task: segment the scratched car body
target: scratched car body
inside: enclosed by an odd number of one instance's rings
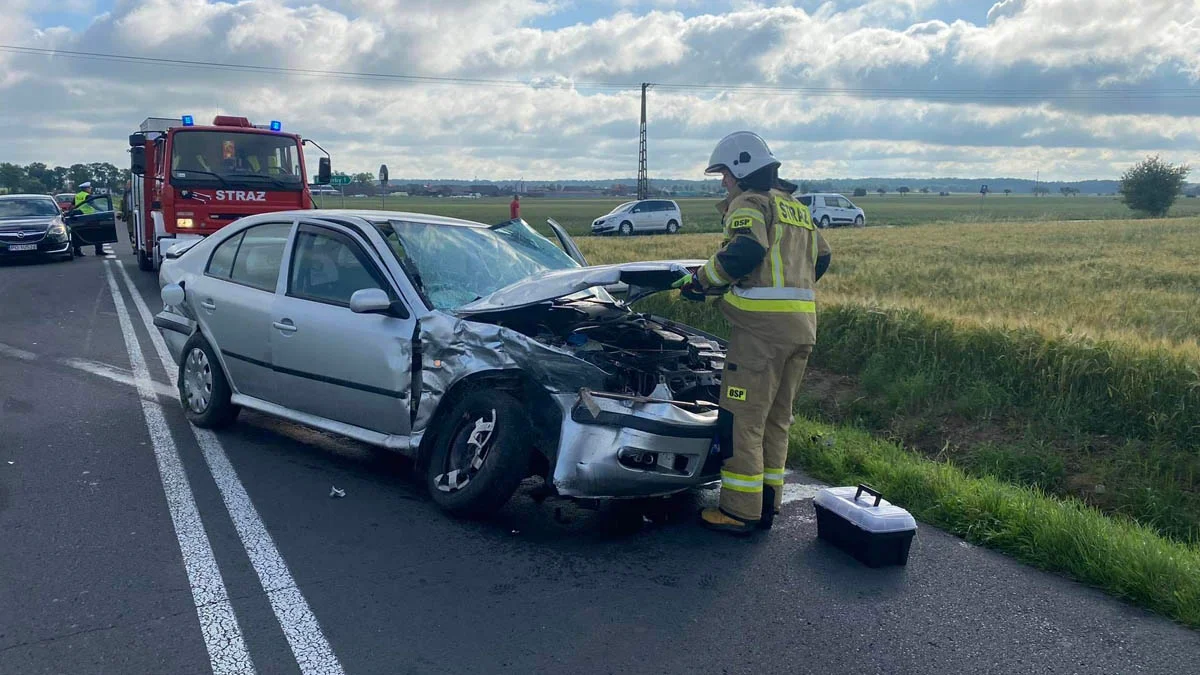
[[[587,266],[570,236],[550,220],[557,245],[520,219],[492,225],[414,213],[324,210],[265,214],[242,219],[206,239],[172,248],[160,273],[164,308],[154,319],[179,366],[180,399],[187,415],[196,425],[218,427],[232,422],[242,407],[408,454],[417,460],[434,500],[453,514],[482,516],[502,506],[529,475],[544,478],[542,493],[574,498],[630,498],[670,494],[716,481],[720,462],[714,442],[725,343],[709,334],[631,309],[637,299],[665,289],[701,261],[669,261]],[[620,301],[607,288],[624,292]]]

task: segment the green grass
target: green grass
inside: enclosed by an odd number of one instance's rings
[[[978,196],[956,194],[945,197],[922,195],[873,195],[851,199],[865,211],[869,226],[902,226],[936,223],[988,223],[1026,221],[1117,219],[1133,218],[1135,214],[1113,197],[1081,196],[1067,198],[1059,196],[1035,197],[1024,195],[990,195],[981,201]],[[317,196],[318,205],[329,208],[361,208],[412,211],[467,219],[487,223],[500,222],[509,218],[509,198],[456,199],[413,197],[363,198],[342,198],[338,196]],[[548,218],[554,218],[572,234],[589,234],[592,220],[607,213],[625,199],[575,199],[527,198],[522,200],[522,215],[525,220],[539,226]],[[718,232],[721,228],[714,199],[677,199],[683,212],[684,232]],[[1180,199],[1171,212],[1172,216],[1200,216],[1200,199]]]

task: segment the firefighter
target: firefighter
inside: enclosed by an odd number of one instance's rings
[[[724,240],[719,250],[701,269],[677,282],[685,299],[700,301],[711,295],[721,295],[720,308],[732,327],[722,383],[717,443],[722,459],[720,507],[704,509],[699,516],[704,527],[745,535],[756,529],[769,529],[780,509],[792,405],[816,337],[814,285],[827,269],[832,254],[805,206],[792,196],[797,187],[778,178],[778,162],[762,138],[752,132],[735,132],[718,142],[705,173],[720,174],[728,196],[718,207],[723,214]]]
[[[74,198],[74,209],[79,211],[83,215],[95,213],[95,209],[88,201],[92,192],[92,186],[90,182],[83,182],[78,187],[79,189]],[[76,256],[83,256],[79,240],[73,238],[73,242],[74,252]],[[94,246],[94,251],[97,256],[102,255],[102,247],[99,243]]]

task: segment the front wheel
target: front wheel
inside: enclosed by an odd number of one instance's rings
[[[829,228],[831,223],[829,216],[826,215],[821,217],[818,223],[818,226],[823,229]]]
[[[674,234],[678,232],[679,228],[678,222],[674,220],[670,220],[667,224],[666,231],[669,234]]]
[[[857,215],[854,221],[854,227],[865,227],[865,222],[863,216]]]
[[[197,332],[188,340],[183,349],[183,361],[179,368],[178,381],[179,397],[189,421],[201,428],[219,428],[231,425],[241,410],[231,402],[231,388],[212,348],[202,334]]]
[[[438,435],[426,469],[426,482],[433,501],[450,514],[461,517],[483,517],[496,511],[508,501],[528,474],[532,449],[529,440],[532,435],[529,421],[521,404],[509,394],[493,390],[479,390],[468,394],[457,404],[438,430]]]
[[[140,249],[136,249],[138,268],[143,271],[153,271],[153,261]]]
[[[623,236],[631,236],[633,233],[633,226],[629,221],[621,222],[619,229],[619,233]]]

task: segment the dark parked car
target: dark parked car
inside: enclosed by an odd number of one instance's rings
[[[68,260],[74,257],[70,240],[71,232],[54,198],[47,195],[18,194],[0,196],[0,257],[30,256],[45,255],[58,256]]]

